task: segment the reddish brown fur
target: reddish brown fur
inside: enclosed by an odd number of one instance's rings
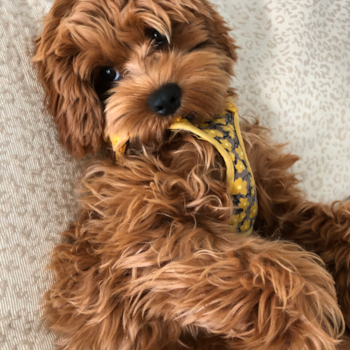
[[[129,135],[130,143],[127,153],[119,162],[95,160],[82,179],[81,215],[77,223],[63,235],[65,241],[54,249],[51,267],[55,278],[46,296],[45,315],[48,325],[58,336],[57,349],[130,350],[180,349],[291,350],[334,350],[343,329],[343,315],[350,325],[350,204],[339,204],[329,206],[308,202],[297,188],[297,179],[288,169],[299,158],[283,153],[283,147],[270,142],[267,130],[256,124],[242,123],[242,132],[257,185],[259,201],[259,216],[255,226],[256,234],[246,237],[234,234],[227,222],[234,208],[226,191],[224,163],[212,146],[185,133],[170,133],[167,129],[175,117],[160,117],[151,112],[146,104],[148,96],[165,83],[178,83],[184,96],[178,115],[194,114],[196,121],[208,120],[224,109],[226,96],[235,96],[229,85],[233,64],[236,60],[235,46],[222,19],[205,0],[56,0],[45,22],[45,28],[37,43],[38,49],[34,59],[39,68],[39,75],[46,89],[49,108],[54,115],[63,145],[77,157],[99,150],[104,136],[112,134]],[[113,66],[123,73],[123,80],[114,86],[104,108],[93,88],[93,81],[102,66]],[[168,37],[171,44],[156,50],[145,34],[147,27],[154,28]],[[190,50],[204,41],[206,46]]]

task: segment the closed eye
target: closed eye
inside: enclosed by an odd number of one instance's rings
[[[205,41],[203,42],[198,44],[189,50],[189,52],[190,52],[201,49],[208,45],[209,45],[209,41]]]

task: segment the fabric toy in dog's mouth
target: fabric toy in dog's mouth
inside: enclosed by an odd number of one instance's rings
[[[227,187],[233,203],[235,213],[230,217],[230,223],[233,227],[235,232],[241,233],[247,235],[251,234],[258,210],[258,204],[255,183],[252,171],[246,153],[239,125],[239,120],[238,109],[232,101],[228,101],[225,111],[216,118],[211,121],[200,124],[192,124],[189,118],[184,118],[180,117],[171,125],[169,129],[174,131],[181,130],[190,132],[200,139],[207,141],[213,145],[221,155],[225,162],[227,174]],[[122,138],[116,135],[110,137],[111,142],[117,158],[121,154],[125,153],[128,141],[128,137]]]

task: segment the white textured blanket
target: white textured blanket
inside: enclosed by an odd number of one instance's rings
[[[290,143],[289,150],[303,157],[294,170],[300,172],[301,184],[310,199],[326,202],[347,197],[350,193],[350,5],[348,0],[216,0],[219,9],[233,29],[232,35],[241,47],[234,84],[240,95],[240,115],[258,115],[264,125],[271,126],[275,140]],[[43,90],[37,82],[30,60],[33,52],[33,39],[40,31],[42,18],[49,10],[53,0],[0,0],[0,349],[7,350],[53,349],[53,335],[46,332],[39,318],[39,300],[48,285],[49,276],[45,270],[49,253],[61,232],[75,216],[74,188],[82,166],[66,154],[59,144],[54,124],[43,107]]]

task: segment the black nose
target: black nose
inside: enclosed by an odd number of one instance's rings
[[[177,111],[181,104],[181,91],[180,87],[176,84],[170,83],[172,84],[166,84],[156,91],[149,97],[148,101],[148,105],[151,110],[158,114],[165,116],[173,114]]]

